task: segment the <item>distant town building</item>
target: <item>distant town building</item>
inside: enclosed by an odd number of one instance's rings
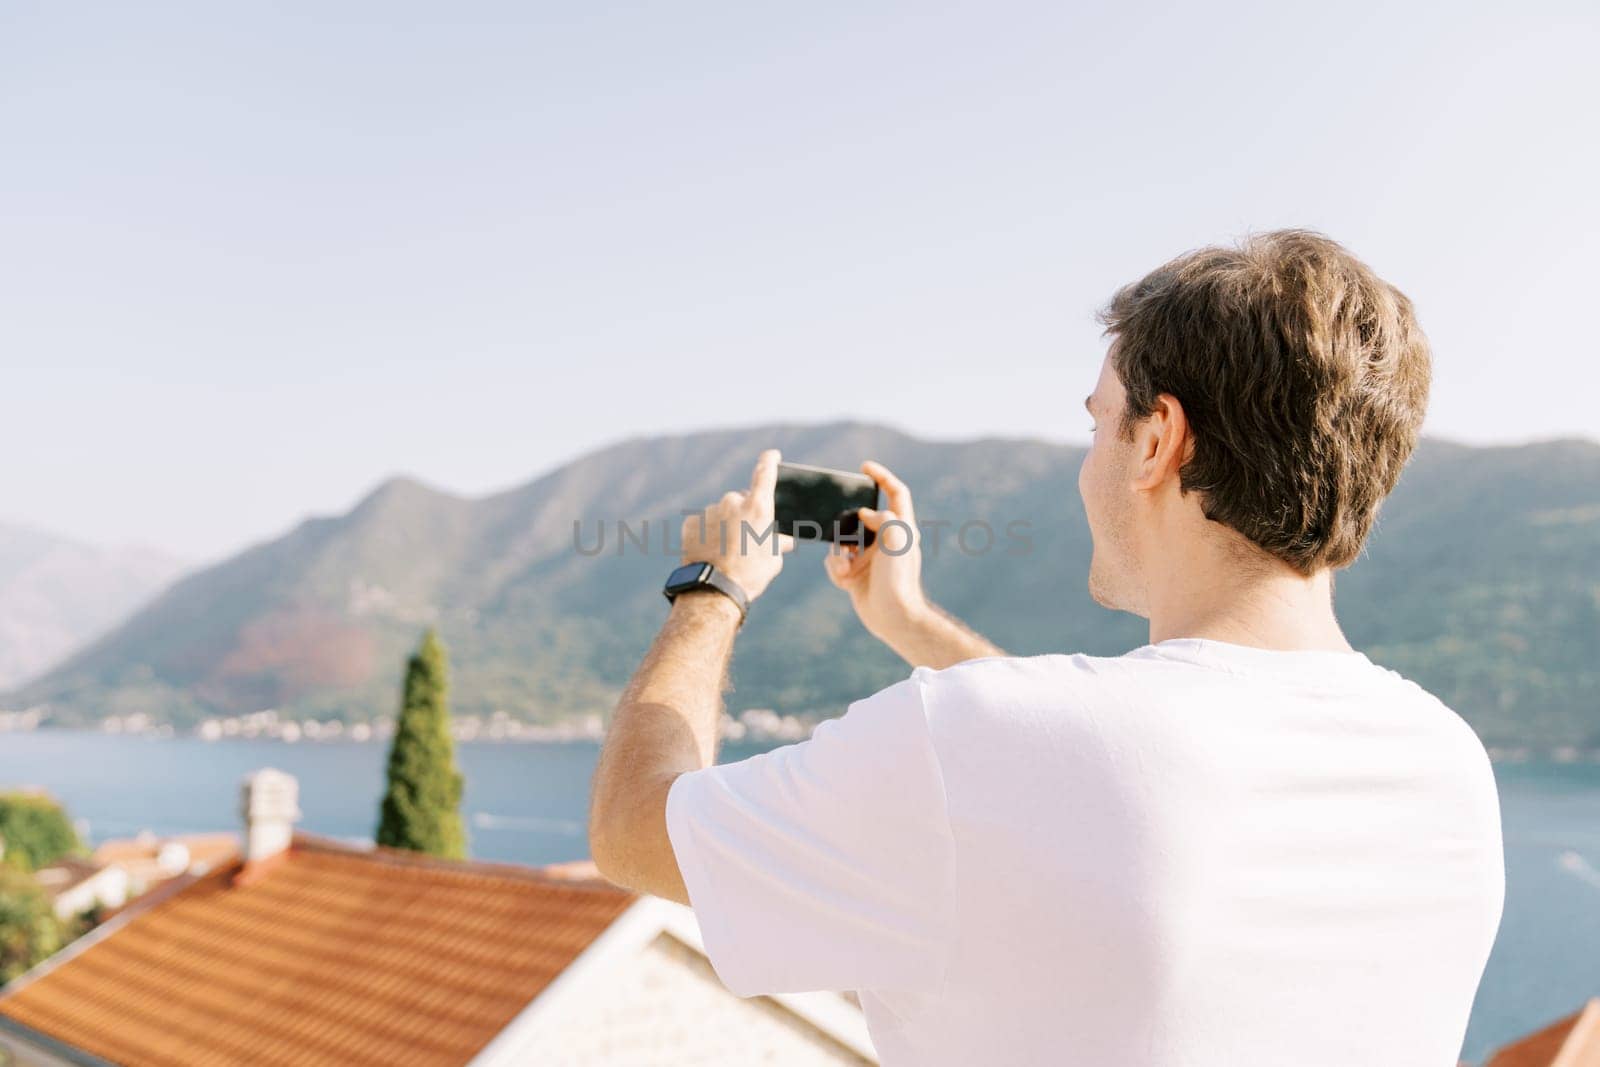
[[[245,780],[245,847],[210,870],[172,877],[0,992],[0,1063],[31,1067],[114,1063],[134,1067],[221,1063],[317,1065],[629,1065],[876,1064],[857,1004],[834,992],[738,999],[721,986],[706,959],[692,912],[671,902],[634,896],[600,880],[588,862],[543,868],[444,860],[396,850],[357,847],[292,830],[298,810],[293,778],[265,770]]]
[[[1502,1048],[1489,1059],[1484,1067],[1595,1067],[1600,1064],[1600,998],[1592,998],[1582,1009],[1530,1035]]]
[[[65,921],[95,909],[114,909],[122,906],[130,895],[127,873],[118,868],[75,856],[65,856],[33,872],[34,879],[49,899],[57,917]]]
[[[233,832],[223,832],[159,837],[147,830],[134,837],[108,840],[96,847],[92,856],[97,863],[120,868],[127,874],[129,895],[138,895],[169,879],[191,872],[202,873],[237,856],[240,836]]]

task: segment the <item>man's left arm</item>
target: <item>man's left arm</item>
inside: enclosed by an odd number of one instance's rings
[[[594,778],[589,817],[591,855],[606,879],[633,889],[686,904],[690,903],[668,834],[665,811],[668,792],[679,775],[713,766],[729,659],[741,616],[740,606],[722,593],[697,591],[676,597],[667,621],[619,702],[604,742]],[[773,499],[779,453],[771,449],[759,457],[748,492],[731,492],[700,515],[687,518],[683,530],[683,562],[708,562],[740,586],[753,602],[782,568],[782,555],[793,542],[773,533]]]

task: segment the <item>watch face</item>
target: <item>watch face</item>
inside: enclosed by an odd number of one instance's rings
[[[672,572],[667,581],[667,589],[681,589],[698,584],[711,569],[710,565],[702,562],[697,562],[682,565]]]

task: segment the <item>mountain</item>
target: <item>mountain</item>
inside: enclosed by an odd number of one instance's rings
[[[0,690],[27,682],[130,613],[169,582],[183,567],[178,561],[154,551],[132,548],[100,549],[29,528],[0,524]]]
[[[401,478],[384,483],[345,516],[308,520],[286,536],[183,579],[113,632],[3,702],[12,706],[49,703],[57,723],[85,723],[114,712],[145,711],[182,727],[210,714],[277,708],[298,715],[360,719],[394,711],[404,656],[426,624],[438,624],[451,649],[457,713],[505,712],[542,723],[609,708],[665,613],[660,583],[674,561],[662,548],[681,513],[745,483],[759,449],[775,444],[792,460],[853,469],[865,456],[884,460],[913,486],[921,520],[952,522],[926,564],[932,597],[1016,653],[1068,650],[1113,654],[1144,643],[1144,621],[1094,606],[1084,588],[1090,541],[1075,485],[1082,449],[1030,440],[923,441],[877,425],[846,424],[752,428],[627,441],[585,456],[514,490],[471,500]],[[1367,554],[1336,583],[1339,612],[1350,639],[1376,659],[1429,687],[1466,716],[1491,743],[1600,744],[1600,444],[1571,440],[1482,449],[1426,440],[1385,508]],[[736,651],[730,707],[830,714],[905,673],[898,660],[868,637],[822,573],[821,548],[803,544],[752,613]],[[983,553],[980,526],[968,527],[968,554],[955,547],[958,525],[986,521],[997,540]]]

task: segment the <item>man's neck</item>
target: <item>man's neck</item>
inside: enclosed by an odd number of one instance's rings
[[[1149,592],[1150,643],[1173,638],[1194,637],[1268,649],[1346,651],[1353,649],[1340,629],[1332,606],[1332,572],[1324,570],[1305,578],[1283,564],[1242,565],[1222,550],[1214,548],[1172,561],[1153,576]]]

